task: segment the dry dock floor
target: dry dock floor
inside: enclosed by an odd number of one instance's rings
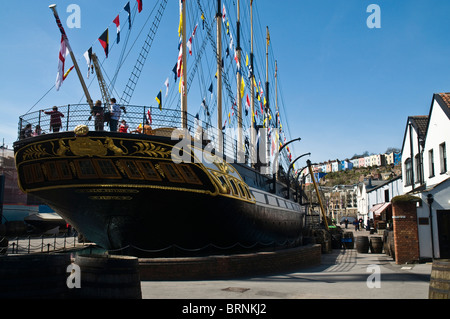
[[[331,253],[323,254],[321,265],[313,267],[300,269],[296,272],[277,274],[228,280],[171,281],[141,281],[143,299],[331,299],[427,299],[432,265],[428,263],[396,265],[394,260],[385,254],[358,253],[356,249],[334,249]],[[366,236],[370,233],[364,231],[354,232],[355,236],[361,235]]]

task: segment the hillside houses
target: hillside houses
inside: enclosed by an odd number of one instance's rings
[[[341,160],[337,159],[335,160],[331,160],[313,165],[314,172],[328,173],[349,170],[356,168],[371,167],[376,167],[394,164],[395,166],[401,162],[401,153],[390,153],[388,154],[376,154],[363,157],[358,157],[350,159]]]

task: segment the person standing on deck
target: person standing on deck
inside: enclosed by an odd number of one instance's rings
[[[118,124],[119,120],[121,116],[121,108],[116,104],[116,100],[115,98],[111,98],[110,103],[111,101],[110,110],[111,114],[110,127],[110,131],[113,132],[117,132]]]
[[[47,115],[50,115],[50,131],[52,131],[55,133],[59,132],[62,126],[61,117],[65,117],[63,116],[65,115],[58,111],[58,109],[55,105],[51,111],[46,112],[43,110],[40,111]]]
[[[103,131],[104,129],[104,111],[102,105],[102,103],[99,99],[94,106],[94,107],[92,110],[92,115],[94,116],[95,122],[95,130],[98,131]]]

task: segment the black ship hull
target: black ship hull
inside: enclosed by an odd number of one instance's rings
[[[239,248],[256,249],[264,246],[279,247],[300,245],[304,214],[298,204],[268,191],[268,179],[249,167],[238,164],[229,164],[212,155],[213,161],[208,163],[198,160],[199,149],[192,149],[190,162],[174,163],[172,154],[180,154],[177,142],[168,136],[152,136],[105,132],[86,132],[77,136],[73,131],[17,141],[15,145],[16,159],[20,187],[24,191],[32,194],[50,206],[89,240],[108,250],[141,256],[158,255],[194,255],[204,252],[225,252],[230,249]]]

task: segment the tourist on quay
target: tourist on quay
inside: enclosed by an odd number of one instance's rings
[[[50,131],[52,131],[55,133],[59,132],[62,126],[61,117],[65,117],[63,116],[65,115],[58,111],[58,109],[55,105],[51,111],[46,112],[43,110],[40,111],[47,115],[50,115]]]
[[[111,101],[110,110],[111,114],[110,125],[110,131],[113,132],[117,132],[119,120],[121,116],[121,108],[116,104],[116,100],[115,98],[111,98],[110,103]]]
[[[353,224],[355,227],[355,231],[358,231],[359,229],[359,221],[355,219],[353,223]]]
[[[99,99],[95,104],[92,110],[92,115],[94,116],[95,122],[95,131],[103,131],[104,129],[104,111],[102,105],[102,103]]]

